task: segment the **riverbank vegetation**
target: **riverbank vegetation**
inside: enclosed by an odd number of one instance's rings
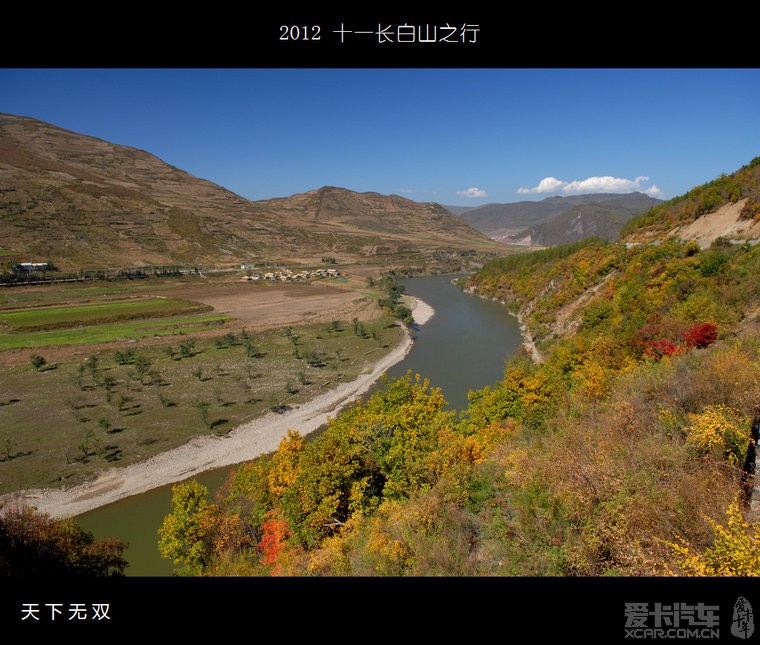
[[[173,511],[165,520],[158,539],[162,554],[191,575],[760,575],[754,551],[759,529],[749,508],[753,487],[755,444],[760,423],[760,246],[716,240],[710,248],[666,237],[653,244],[625,245],[595,240],[489,263],[466,285],[480,295],[500,300],[520,315],[545,359],[536,364],[523,354],[507,362],[503,380],[471,394],[466,410],[448,412],[440,392],[422,377],[408,374],[331,422],[327,431],[309,443],[293,432],[273,454],[237,469],[212,501],[197,483],[176,486]]]
[[[128,545],[117,538],[96,539],[91,532],[82,530],[73,519],[56,520],[26,507],[4,507],[0,503],[0,576],[11,576],[21,578],[98,578],[123,576],[128,564],[123,555]]]
[[[385,390],[336,419],[325,433],[309,444],[293,432],[274,454],[237,469],[213,501],[199,484],[187,483],[175,487],[173,509],[160,531],[161,554],[174,560],[184,573],[216,575],[659,575],[694,573],[694,554],[709,553],[740,496],[754,403],[760,394],[760,338],[752,337],[665,359],[641,361],[598,378],[586,368],[573,387],[568,387],[556,365],[537,366],[523,359],[510,363],[504,381],[473,394],[466,412],[447,412],[440,392],[412,374],[386,385]],[[720,571],[737,573],[746,569],[746,557],[732,570],[723,560]],[[722,548],[741,556],[739,542]]]

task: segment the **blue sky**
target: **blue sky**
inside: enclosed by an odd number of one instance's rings
[[[473,206],[491,202],[509,202],[585,192],[643,192],[670,199],[722,174],[732,172],[760,154],[760,69],[104,69],[0,69],[0,112],[34,117],[77,132],[145,150],[171,164],[253,200],[287,196],[328,185],[405,196],[414,200]]]

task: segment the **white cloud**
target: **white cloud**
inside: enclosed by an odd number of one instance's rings
[[[403,189],[399,189],[399,192],[403,194],[410,194],[414,192],[413,189],[409,188],[401,188]]]
[[[456,194],[470,198],[478,198],[485,197],[487,193],[485,190],[474,187],[472,187],[465,190],[457,191],[456,190]]]
[[[561,192],[562,188],[567,183],[553,177],[546,177],[540,181],[537,187],[531,189],[520,187],[517,192],[521,194],[548,193],[557,192]]]
[[[653,197],[664,197],[662,191],[654,185],[645,189],[644,184],[650,180],[648,176],[640,176],[633,180],[608,176],[596,176],[569,182],[552,177],[547,177],[541,180],[538,185],[532,188],[526,188],[522,187],[517,190],[517,194],[534,194],[559,193],[564,195],[594,193],[626,193],[636,191],[643,192]]]
[[[643,192],[651,197],[659,199],[664,199],[665,195],[654,183],[651,187],[643,191]]]

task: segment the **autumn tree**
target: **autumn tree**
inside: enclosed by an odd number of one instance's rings
[[[748,522],[743,516],[738,499],[727,508],[725,525],[710,519],[713,535],[713,545],[703,550],[693,549],[683,543],[670,545],[679,556],[681,567],[688,576],[760,576],[760,525]]]
[[[268,474],[268,482],[270,491],[277,497],[281,496],[289,486],[293,484],[299,473],[299,458],[304,445],[303,437],[296,431],[289,430],[286,437],[281,442],[272,459],[272,464]]]
[[[210,564],[213,551],[213,532],[216,509],[213,505],[209,505],[206,500],[207,488],[194,480],[175,485],[172,490],[172,512],[164,518],[162,525],[158,530],[159,540],[158,545],[161,556],[184,566],[183,572],[198,575]]]
[[[684,334],[683,339],[685,346],[697,348],[706,348],[717,340],[717,326],[712,323],[702,323],[694,326]]]
[[[272,575],[277,575],[281,569],[281,563],[278,561],[285,555],[287,548],[287,539],[290,534],[290,529],[287,521],[278,510],[268,512],[262,525],[262,537],[259,546],[261,554],[261,563],[271,567]]]
[[[427,380],[407,374],[398,380],[384,379],[385,388],[375,394],[363,405],[354,406],[332,421],[324,434],[300,451],[297,476],[282,492],[280,504],[296,539],[304,544],[315,544],[341,527],[355,514],[372,512],[383,498],[403,498],[435,477],[432,454],[436,448],[439,429],[452,421],[452,413],[445,411],[446,403],[439,388],[432,388]]]
[[[0,506],[0,575],[22,577],[57,576],[74,577],[104,577],[123,576],[128,563],[123,556],[127,543],[115,538],[96,539],[92,533],[84,530],[72,519],[54,519],[27,506],[22,505],[17,507]]]
[[[737,411],[723,404],[705,406],[701,413],[688,415],[691,421],[688,431],[687,442],[695,448],[699,454],[708,454],[715,453],[718,458],[724,458],[731,464],[741,464],[744,460],[750,439],[750,420]]]

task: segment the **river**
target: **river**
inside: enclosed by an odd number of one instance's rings
[[[435,309],[435,315],[417,331],[415,344],[405,359],[386,372],[392,377],[402,376],[409,370],[429,379],[432,386],[440,387],[451,408],[459,410],[467,407],[467,393],[494,383],[502,378],[505,360],[516,353],[522,341],[516,319],[508,314],[503,306],[463,292],[451,283],[453,276],[425,276],[403,281],[407,293],[421,299]],[[126,574],[132,576],[171,576],[173,569],[172,563],[160,557],[157,547],[157,530],[166,514],[170,512],[171,488],[171,484],[114,503],[77,516],[77,520],[82,527],[100,537],[117,536],[129,543],[125,556],[130,563]],[[214,492],[234,467],[226,467],[205,473],[195,478]]]

